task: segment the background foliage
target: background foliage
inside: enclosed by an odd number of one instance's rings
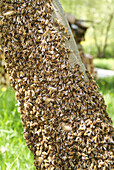
[[[95,45],[94,37],[94,33],[96,34],[97,42],[101,49],[103,48],[105,39],[107,26],[109,22],[109,17],[112,13],[114,15],[114,1],[112,0],[85,0],[79,0],[81,1],[75,0],[60,0],[65,11],[72,14],[76,16],[77,19],[82,19],[94,21],[92,22],[84,23],[91,27],[88,30],[86,34],[86,40],[83,44],[85,51],[95,56],[97,56],[98,51]],[[106,50],[105,57],[114,57],[114,47],[113,49],[114,43],[114,39],[113,41],[114,33],[114,16],[111,24],[110,30],[108,33],[108,46]],[[93,28],[93,23],[95,27],[95,31]]]

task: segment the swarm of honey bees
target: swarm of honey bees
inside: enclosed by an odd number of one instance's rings
[[[0,47],[0,86],[4,86],[9,83],[9,77],[5,68],[5,61],[3,52],[1,48],[1,45]]]
[[[80,65],[71,66],[69,63],[69,55],[72,55],[72,52],[66,45],[70,38],[70,35],[68,35],[67,28],[59,22],[58,18],[53,17],[54,9],[52,4],[53,0],[1,0],[1,20],[2,36],[1,40],[5,55],[6,64],[10,77],[11,84],[15,91],[15,94],[19,105],[24,131],[24,137],[28,147],[32,152],[34,156],[34,164],[37,170],[39,169],[50,170],[80,170],[84,169],[93,170],[112,170],[114,157],[113,152],[113,130],[112,121],[109,117],[106,110],[106,106],[103,98],[99,92],[97,86],[88,72],[85,73],[89,80],[85,82],[85,75],[80,69]]]

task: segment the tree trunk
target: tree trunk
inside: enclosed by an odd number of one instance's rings
[[[64,12],[59,0],[53,0],[52,3],[52,4],[54,11],[53,17],[57,18],[61,24],[65,26],[68,30],[68,34],[72,37],[69,39],[70,40],[65,42],[65,46],[71,50],[71,52],[69,56],[69,62],[72,66],[76,66],[74,65],[78,64],[80,65],[80,69],[83,73],[86,81],[88,81],[88,80],[87,76],[85,72],[86,70],[84,64],[82,62],[79,52],[77,48],[77,46],[75,42],[74,37],[71,30]]]
[[[10,74],[11,84],[14,88],[17,100],[19,104],[24,131],[24,136],[27,145],[34,155],[34,163],[37,169],[48,169],[46,170],[59,169],[112,169],[113,160],[112,145],[113,144],[112,133],[113,129],[112,122],[107,113],[103,97],[99,94],[97,86],[89,74],[90,73],[85,72],[85,68],[81,61],[76,45],[67,22],[62,8],[58,0],[53,1],[49,0],[45,1],[37,0],[20,1],[16,2],[12,0],[12,1],[1,2],[2,37],[1,41],[4,49],[8,71]]]
[[[108,45],[107,43],[108,41],[108,36],[113,19],[114,13],[114,12],[109,15],[109,20],[106,28],[106,32],[105,37],[104,44],[102,52],[102,55],[100,56],[104,57],[105,55],[106,49]]]
[[[106,27],[106,31],[104,40],[103,45],[98,43],[96,31],[96,29],[95,25],[93,25],[94,33],[94,37],[95,43],[97,50],[97,56],[98,58],[102,58],[105,57],[106,47],[107,49],[108,43],[107,45],[108,37],[108,36],[110,29],[113,19],[114,13],[111,13],[109,16],[109,20]]]

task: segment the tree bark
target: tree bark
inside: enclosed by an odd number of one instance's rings
[[[110,29],[113,19],[114,12],[113,14],[112,12],[109,16],[109,19],[106,27],[106,31],[103,44],[99,44],[97,39],[96,28],[94,24],[92,24],[93,28],[93,32],[94,30],[93,34],[95,43],[97,50],[97,57],[99,58],[103,58],[105,55],[106,49],[108,45],[107,43],[108,39],[108,36]]]
[[[53,17],[55,17],[59,20],[61,24],[65,26],[67,29],[68,27],[68,34],[71,35],[71,39],[70,40],[65,42],[66,47],[72,50],[71,51],[71,52],[69,56],[69,62],[71,65],[72,66],[76,66],[74,65],[79,64],[80,66],[80,71],[82,71],[84,75],[85,81],[89,81],[89,80],[85,72],[86,70],[86,69],[83,63],[82,64],[82,60],[79,53],[75,40],[69,25],[67,19],[65,15],[65,13],[61,5],[60,0],[53,0],[52,3],[52,5],[54,9],[54,13]]]
[[[106,29],[105,37],[103,49],[102,51],[102,55],[100,56],[104,57],[106,49],[108,45],[107,43],[108,39],[108,33],[109,33],[112,22],[114,14],[114,13],[112,13],[109,15],[109,19]]]

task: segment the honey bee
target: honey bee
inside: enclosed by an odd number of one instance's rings
[[[67,38],[68,40],[71,39],[71,35],[68,35]]]
[[[47,19],[45,22],[46,26],[47,25],[49,24],[49,20]]]
[[[69,161],[69,164],[72,166],[70,167],[74,167],[74,166],[73,162]]]
[[[64,30],[65,28],[62,24],[59,28],[60,30]]]
[[[64,32],[66,35],[68,32],[68,28],[66,28]]]
[[[5,16],[9,16],[15,14],[15,11],[9,11],[3,14]]]
[[[44,160],[43,157],[38,157],[38,160],[39,166],[43,161]]]
[[[39,29],[38,32],[39,34],[43,34],[43,30]]]
[[[54,99],[46,97],[45,97],[42,99],[46,102],[45,103],[53,102],[54,100]]]
[[[72,51],[70,49],[66,49],[66,52],[69,53]]]
[[[69,125],[64,124],[66,123],[62,123],[62,126],[63,130],[67,131],[71,131],[72,129],[73,128]]]
[[[54,18],[54,21],[56,25],[59,25],[60,23],[57,18]]]

